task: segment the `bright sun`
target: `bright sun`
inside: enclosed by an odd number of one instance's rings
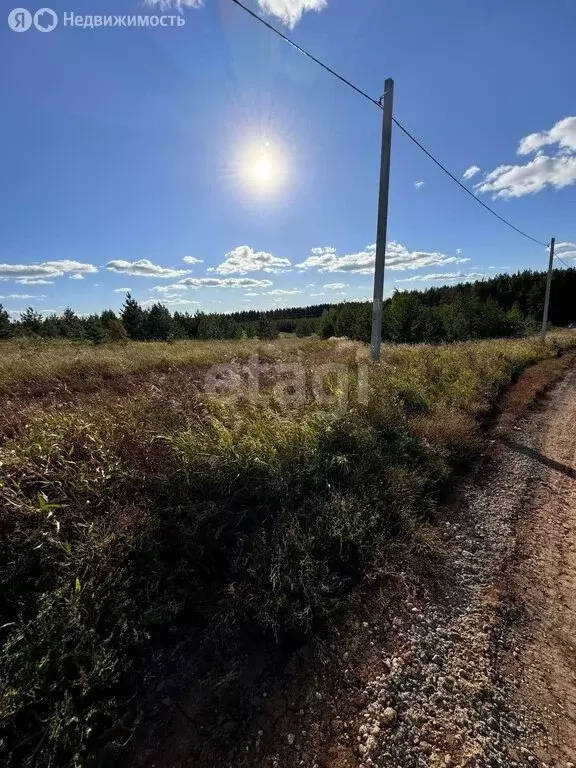
[[[276,147],[272,147],[270,142],[266,141],[258,146],[254,146],[250,149],[246,150],[242,164],[243,168],[242,175],[245,181],[255,190],[261,193],[271,193],[281,184],[284,174],[284,165],[282,155]]]
[[[256,161],[254,165],[253,172],[255,180],[262,184],[267,184],[272,180],[274,173],[273,163],[272,162],[267,149],[262,151],[260,156]]]

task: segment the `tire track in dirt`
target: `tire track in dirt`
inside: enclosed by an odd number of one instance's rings
[[[527,450],[523,442],[509,441],[511,449],[526,453],[538,467],[531,503],[519,523],[515,556],[507,568],[508,597],[521,618],[511,629],[508,652],[502,662],[503,676],[513,682],[516,702],[529,709],[540,722],[540,731],[531,746],[537,758],[544,764],[565,766],[572,761],[576,764],[576,373],[571,373],[556,389],[553,396],[547,398],[546,419],[540,443],[536,450]]]

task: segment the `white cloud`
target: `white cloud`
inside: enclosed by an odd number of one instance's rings
[[[421,181],[416,181],[414,182],[414,186],[417,190],[418,189],[422,188],[425,184],[425,182],[420,180]]]
[[[299,22],[303,14],[308,11],[320,11],[327,6],[327,0],[258,0],[259,6],[266,12],[279,18],[283,23],[292,28]]]
[[[576,117],[569,117],[559,121],[548,131],[531,134],[520,140],[517,153],[522,156],[533,154],[536,156],[524,165],[501,165],[485,175],[484,179],[474,187],[478,193],[492,193],[495,198],[513,198],[536,193],[548,187],[561,189],[576,183]],[[544,146],[551,148],[546,155],[543,150]]]
[[[179,282],[181,284],[193,288],[209,287],[222,288],[260,288],[272,286],[271,280],[258,280],[250,278],[187,278]]]
[[[135,276],[162,278],[172,278],[181,276],[189,273],[189,270],[181,270],[159,266],[154,264],[147,259],[143,259],[132,262],[121,260],[115,260],[110,262],[105,266],[108,270],[113,272]]]
[[[72,272],[84,274],[98,272],[98,269],[93,265],[72,260],[57,260],[53,261],[48,261],[44,263],[46,266],[59,272],[66,273]]]
[[[337,256],[337,250],[333,247],[316,247],[311,249],[309,257],[296,266],[304,270],[312,268],[318,269],[321,272],[331,272],[346,271],[362,273],[368,273],[372,271],[375,258],[375,245],[368,245],[365,251],[349,255]]]
[[[567,156],[549,157],[545,155],[539,155],[524,166],[500,166],[486,176],[482,182],[476,186],[476,190],[481,193],[493,192],[495,198],[512,198],[537,193],[549,186],[559,189],[573,184],[576,180],[576,156]]]
[[[562,242],[555,245],[555,255],[558,256],[564,260],[569,259],[576,259],[576,243],[568,242]]]
[[[0,280],[8,280],[12,279],[23,284],[38,284],[42,281],[47,282],[51,282],[56,278],[72,273],[84,274],[98,272],[97,268],[93,265],[72,260],[56,260],[38,263],[28,264],[0,264]]]
[[[302,292],[301,291],[294,289],[287,290],[283,289],[275,289],[273,290],[268,292],[268,295],[280,296],[283,295],[294,295],[299,294]]]
[[[162,296],[149,299],[146,300],[146,302],[159,303],[165,304],[166,303],[176,303],[199,304],[200,302],[193,300],[188,299],[180,293],[170,293],[168,294],[163,294]]]
[[[248,292],[244,293],[245,298],[246,297],[256,297],[260,296],[260,294],[256,292]]]
[[[154,7],[158,6],[162,10],[173,8],[180,10],[184,8],[200,8],[204,6],[204,0],[144,0],[145,4]]]
[[[485,276],[483,273],[473,273],[453,272],[451,273],[435,273],[412,276],[408,278],[398,279],[394,283],[422,282],[428,282],[439,281],[448,282],[458,280],[463,281],[478,280]]]
[[[472,165],[464,172],[462,178],[465,180],[470,180],[474,176],[481,171],[481,168],[475,165]]]
[[[83,280],[84,278],[84,276],[80,273],[74,273],[76,274],[70,275],[70,279],[75,280]]]
[[[132,289],[130,288],[116,288],[118,289],[113,289],[113,292],[118,293],[127,293],[131,292]]]
[[[457,254],[460,255],[462,254],[462,250],[461,248],[457,248],[456,251]]]
[[[172,297],[164,297],[156,299],[146,299],[141,302],[142,306],[151,306],[158,303],[168,307],[171,306],[182,306],[199,305],[201,302],[186,299],[180,296],[174,296]]]
[[[43,300],[47,298],[46,295],[42,295],[20,294],[10,294],[6,296],[0,296],[0,299],[22,299],[20,300],[32,299]]]
[[[46,285],[55,283],[53,280],[48,280],[37,278],[22,278],[14,281],[19,284],[26,285],[41,285],[39,284]]]
[[[576,117],[569,117],[559,121],[548,131],[531,134],[521,140],[518,149],[518,154],[523,155],[532,154],[542,149],[543,147],[557,144],[561,148],[572,152],[576,152]]]
[[[187,290],[187,286],[179,282],[179,283],[162,286],[154,286],[153,288],[147,289],[151,292],[154,292],[162,294],[171,293],[177,291],[183,291]]]
[[[203,263],[203,260],[197,258],[193,256],[187,256],[183,257],[182,261],[188,264],[194,265],[196,264]]]
[[[5,309],[14,319],[19,320],[21,315],[26,311],[25,307],[20,309]],[[58,310],[56,309],[37,309],[36,311],[40,314],[47,314],[45,315],[53,314],[57,314]]]
[[[266,252],[258,252],[247,246],[240,246],[225,254],[225,261],[213,270],[220,274],[245,274],[255,271],[261,271],[269,273],[278,273],[288,271],[291,266],[290,260],[284,258],[280,258]]]
[[[320,11],[327,6],[327,0],[258,0],[258,4],[261,10],[279,19],[290,28],[293,28],[300,20],[303,14],[308,11]],[[201,8],[204,4],[204,0],[144,0],[147,5],[163,9],[174,8],[180,10],[184,8]]]
[[[372,274],[374,269],[376,246],[372,244],[367,246],[365,250],[354,254],[339,256],[334,248],[313,248],[308,258],[297,266],[303,269],[315,268],[322,272],[337,272],[365,274]],[[393,241],[388,243],[386,251],[386,270],[395,270],[418,269],[426,267],[469,262],[469,259],[432,252],[409,251],[404,245]]]
[[[325,284],[324,283],[323,288],[331,290],[340,290],[349,286],[345,283],[328,283],[330,284]]]

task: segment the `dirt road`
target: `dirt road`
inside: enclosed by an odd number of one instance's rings
[[[532,463],[535,478],[531,484],[532,498],[526,500],[526,513],[518,524],[516,553],[506,571],[507,579],[505,586],[519,618],[518,625],[512,628],[508,639],[511,650],[503,661],[503,674],[515,687],[515,700],[528,705],[542,724],[542,732],[533,744],[534,754],[541,763],[565,765],[576,761],[576,375],[572,374],[548,397],[546,410],[539,415],[541,437],[535,446],[518,439],[509,441],[510,449],[526,455]]]
[[[323,643],[302,650],[276,687],[265,683],[253,693],[253,710],[246,720],[226,714],[216,728],[204,729],[204,737],[177,746],[168,758],[171,766],[250,768],[419,768],[438,766],[576,766],[576,369],[572,371],[543,398],[540,407],[513,428],[494,432],[490,456],[460,488],[439,515],[438,527],[422,534],[412,563],[426,562],[427,535],[432,536],[430,550],[437,551],[439,538],[445,555],[439,578],[417,577],[412,567],[390,577],[395,589],[385,588],[358,606],[354,617]]]

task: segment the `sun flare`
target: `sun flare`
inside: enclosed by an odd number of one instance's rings
[[[273,179],[274,173],[273,163],[270,158],[268,151],[264,150],[260,156],[255,162],[253,170],[254,179],[261,184],[267,184]]]
[[[266,141],[265,143],[252,147],[245,151],[244,159],[242,163],[243,168],[242,175],[244,182],[257,192],[266,193],[271,193],[281,185],[285,171],[285,163],[281,152]]]

